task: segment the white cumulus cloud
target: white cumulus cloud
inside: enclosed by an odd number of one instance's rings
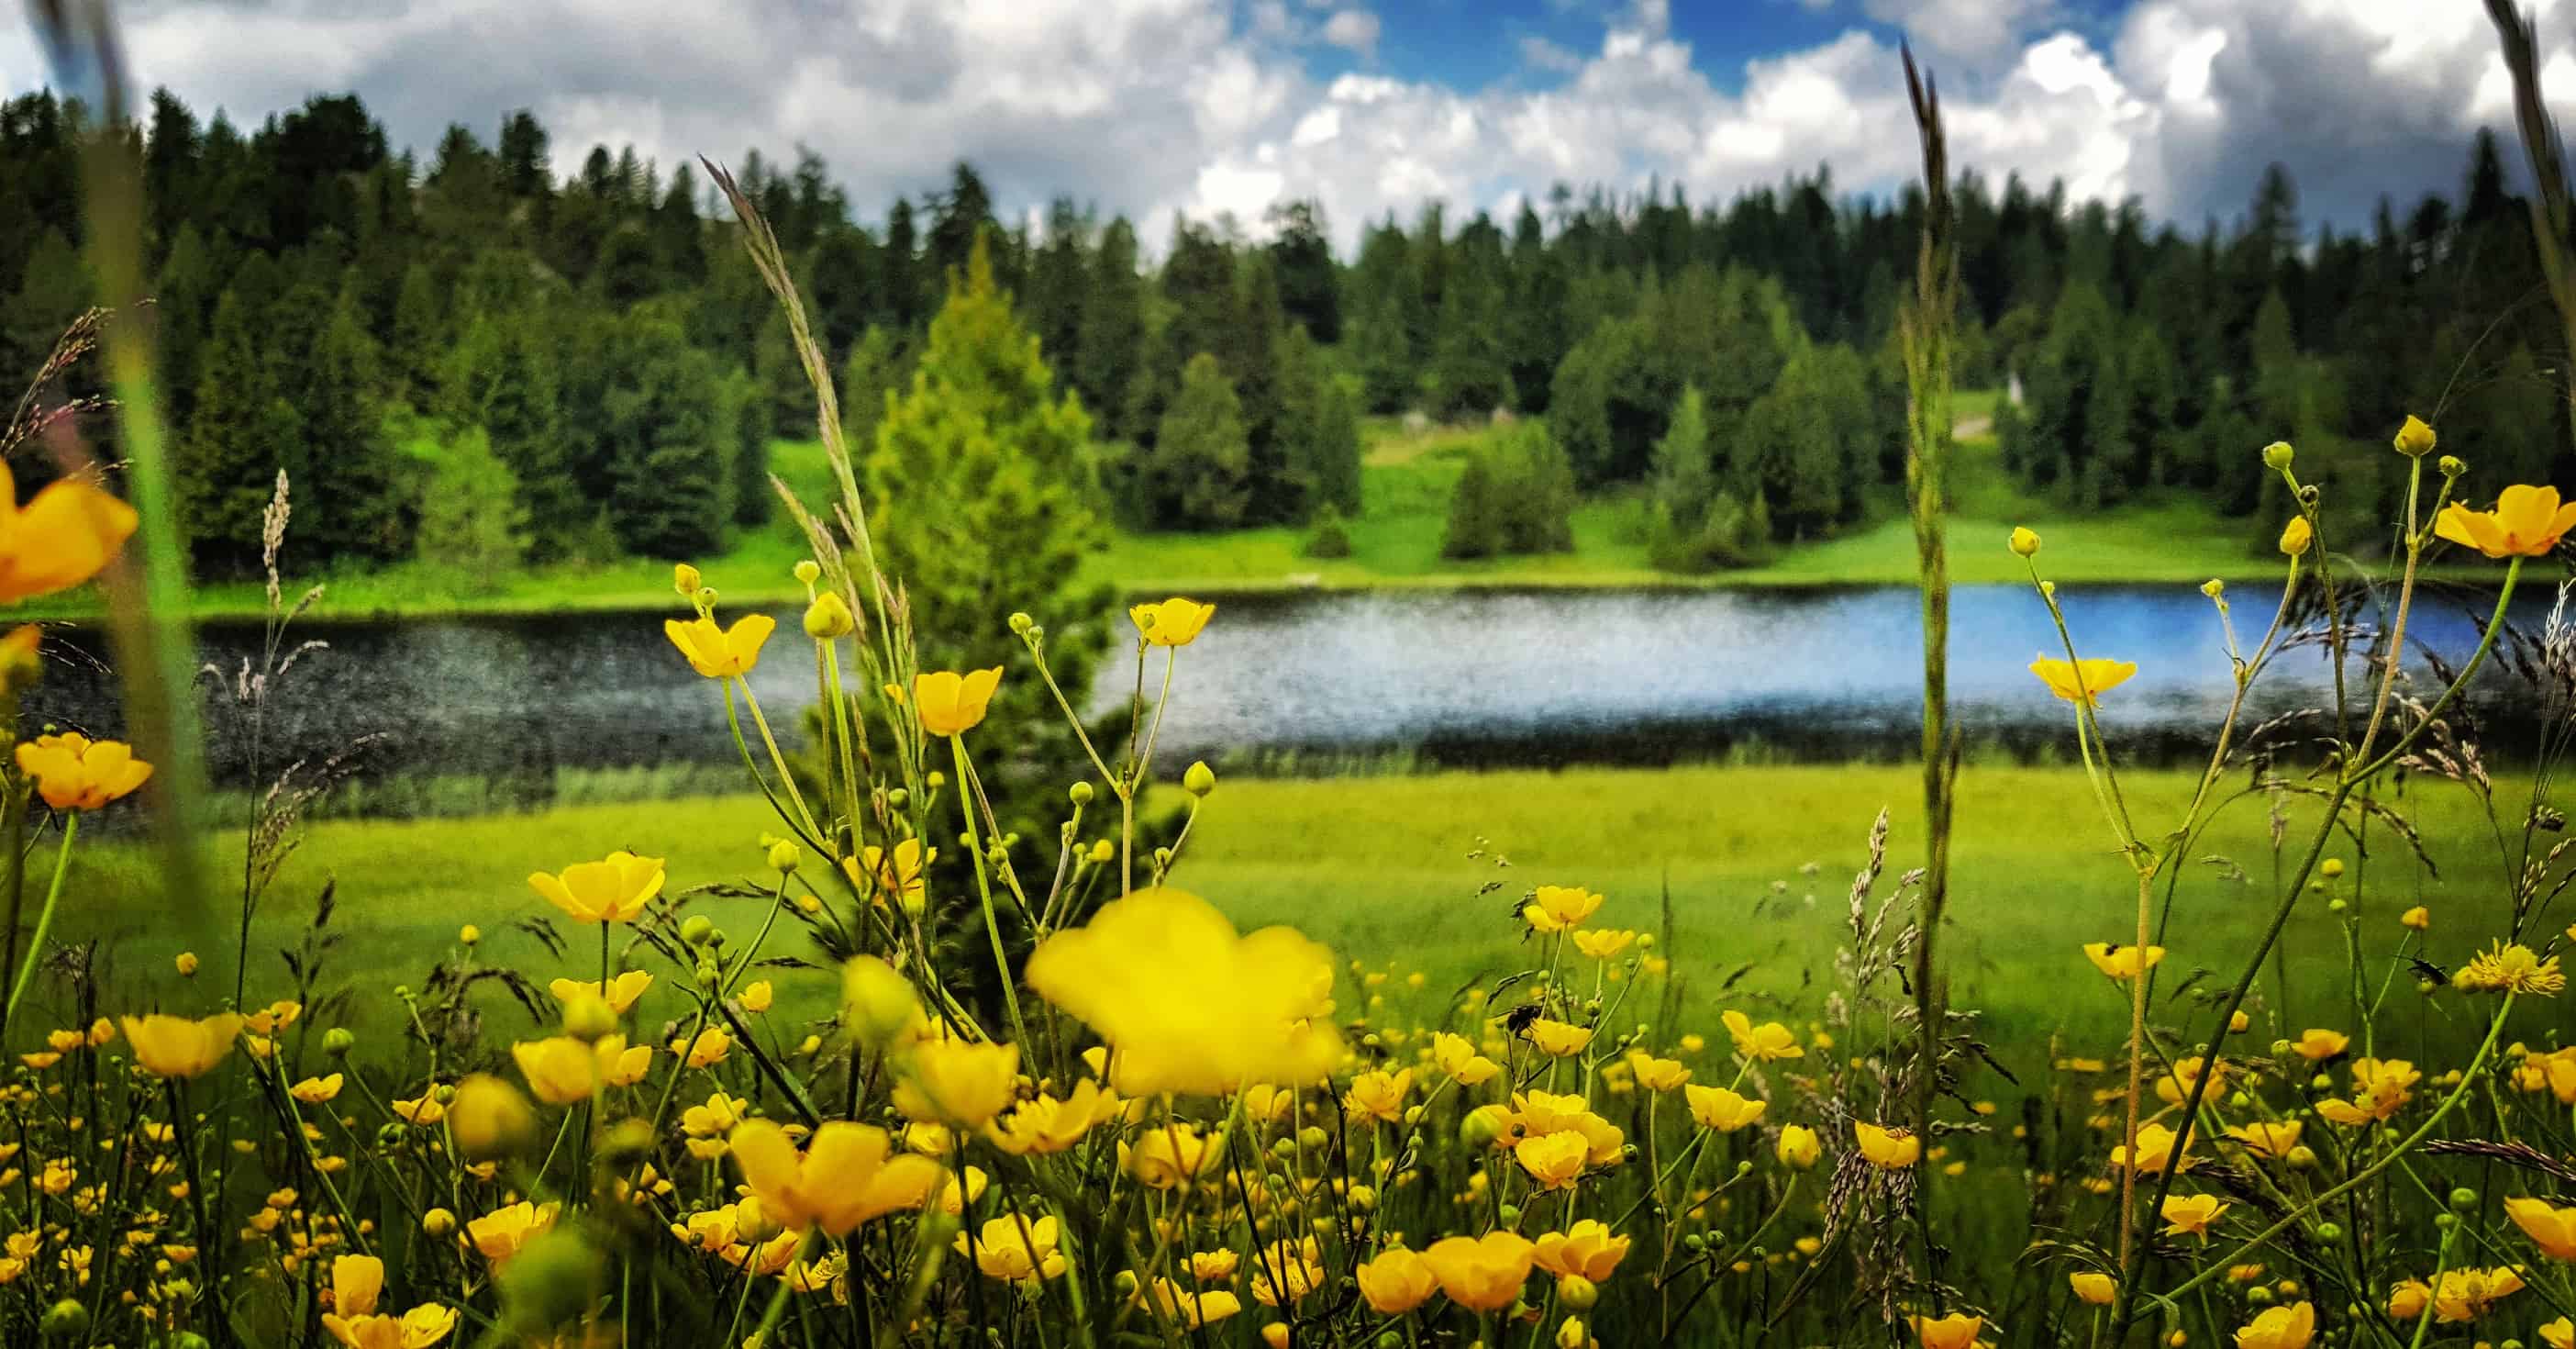
[[[719,7],[629,0],[166,0],[129,11],[130,46],[142,78],[250,124],[315,92],[357,89],[399,142],[427,149],[451,121],[490,135],[504,110],[527,106],[553,130],[558,169],[570,169],[593,142],[629,144],[666,166],[696,156],[816,149],[871,217],[896,193],[937,189],[955,159],[976,162],[1015,218],[1056,191],[1138,218],[1151,244],[1166,237],[1171,212],[1230,213],[1251,229],[1277,201],[1317,197],[1346,246],[1366,221],[1446,199],[1453,217],[1544,198],[1550,185],[1681,183],[1702,203],[1829,163],[1840,191],[1893,191],[1915,174],[1915,144],[1892,39],[1868,28],[1721,69],[1673,28],[1668,0],[1585,4],[1597,35],[1573,46],[1529,33],[1516,38],[1520,75],[1471,89],[1382,65],[1379,9],[1333,0],[748,0]],[[2111,23],[2058,28],[2056,0],[1862,0],[1861,13],[1901,26],[1939,76],[1956,165],[2090,196],[2138,196],[2152,214],[2186,224],[2237,214],[2266,162],[2291,168],[2310,217],[2359,224],[2375,197],[2455,187],[2474,127],[2507,122],[2506,84],[2480,7],[2401,0],[2135,0]],[[2576,0],[2540,4],[2552,86],[2576,110],[2576,52],[2564,35]],[[45,79],[32,37],[0,29],[0,91],[21,92]]]

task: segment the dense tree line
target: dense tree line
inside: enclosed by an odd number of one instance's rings
[[[1278,207],[1257,234],[1231,218],[1140,224],[1059,198],[1036,221],[1003,223],[973,168],[864,218],[811,152],[784,163],[746,153],[738,170],[797,263],[858,444],[904,465],[949,433],[917,399],[932,320],[977,251],[1079,423],[1055,413],[1019,429],[1068,441],[1038,454],[1085,514],[1148,530],[1323,521],[1318,544],[1360,510],[1359,419],[1373,413],[1521,422],[1461,479],[1450,547],[1463,555],[1551,545],[1561,531],[1493,524],[1526,480],[1560,503],[1576,493],[1635,492],[1661,566],[1727,566],[1858,521],[1901,475],[1903,387],[1890,346],[1900,278],[1912,271],[1921,197],[1840,198],[1827,171],[1698,205],[1677,188],[1571,191],[1455,223],[1443,204],[1369,223],[1346,261],[1315,204]],[[48,93],[0,104],[0,368],[26,372],[91,293],[81,267],[75,158],[87,137],[110,133],[143,167],[155,324],[198,565],[215,575],[255,562],[259,506],[280,466],[299,482],[299,540],[337,559],[686,556],[766,518],[769,440],[811,435],[812,402],[780,318],[692,170],[597,146],[564,174],[543,126],[523,111],[503,118],[492,141],[452,127],[425,159],[394,146],[356,97],[318,97],[247,132],[161,93],[145,126],[101,134]],[[2182,490],[2245,514],[2277,514],[2251,450],[2280,436],[2320,448],[2383,436],[2405,410],[2430,414],[2487,480],[2562,478],[2555,347],[2525,226],[2491,137],[2478,138],[2462,196],[2383,206],[2366,233],[2302,228],[2294,184],[2276,168],[2234,224],[2153,228],[2141,210],[1963,176],[1957,194],[1963,278],[1959,377],[2027,392],[1999,417],[2005,465],[2021,481],[2084,509]],[[2385,474],[2340,497],[2354,513],[2384,508]],[[965,469],[929,466],[932,490],[980,490]],[[946,387],[1000,387],[996,369]]]

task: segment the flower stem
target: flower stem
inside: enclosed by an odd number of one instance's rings
[[[0,1008],[0,1033],[14,1022],[16,1012],[42,957],[46,940],[58,905],[81,814],[75,810],[66,817],[62,841],[57,850],[54,871],[24,958],[12,983],[5,1008]]]
[[[1000,932],[990,886],[973,797],[966,785],[971,773],[962,735],[949,736],[959,787],[959,797],[972,857],[968,861],[977,883],[984,923],[989,939],[1002,992],[1016,1037],[1025,1052],[1035,1052],[1037,1046],[1029,1035],[1016,994],[1015,982]]]

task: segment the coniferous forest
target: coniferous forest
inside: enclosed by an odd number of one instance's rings
[[[1859,522],[1902,476],[1904,382],[1893,339],[1900,278],[1913,268],[1922,199],[1843,194],[1826,170],[1718,202],[1663,184],[1632,192],[1562,186],[1500,218],[1434,202],[1413,218],[1366,221],[1347,257],[1318,205],[1292,202],[1261,220],[1136,220],[1071,195],[1023,218],[1001,208],[972,165],[893,202],[852,202],[819,157],[747,151],[735,167],[806,280],[818,337],[841,373],[844,416],[864,454],[915,375],[930,323],[977,251],[1083,424],[1061,429],[1103,516],[1144,532],[1314,522],[1323,541],[1359,510],[1360,421],[1371,414],[1521,422],[1458,481],[1444,550],[1460,558],[1565,547],[1564,513],[1579,495],[1624,492],[1644,499],[1658,567],[1718,569]],[[697,556],[767,518],[770,441],[816,434],[790,336],[697,169],[595,145],[571,165],[529,113],[504,116],[491,137],[458,125],[426,152],[395,145],[355,96],[321,97],[248,130],[163,92],[132,147],[146,183],[151,300],[122,319],[153,324],[180,449],[191,549],[201,577],[240,576],[258,565],[260,511],[281,468],[298,484],[300,548],[329,563]],[[2438,417],[2446,439],[2502,481],[2564,481],[2552,327],[2527,221],[2491,136],[2467,148],[2460,191],[2382,203],[2365,230],[2307,221],[2285,170],[2250,184],[2244,214],[2185,229],[2017,180],[1958,180],[1962,386],[2015,386],[1995,425],[2008,474],[2080,512],[2178,492],[2249,520],[2280,514],[2247,456],[2278,436],[2313,452],[2383,437],[2407,409]],[[0,370],[31,373],[92,294],[81,263],[75,158],[87,131],[80,106],[39,92],[0,106]],[[2384,519],[2400,481],[2392,470],[2337,495],[2351,521]]]

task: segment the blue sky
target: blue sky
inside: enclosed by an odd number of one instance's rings
[[[1508,210],[1559,180],[1624,188],[1680,181],[1703,203],[1828,163],[1845,191],[1891,192],[1916,170],[1895,47],[1906,38],[1941,78],[1955,162],[1995,179],[2063,180],[2074,197],[2137,198],[2152,216],[2187,224],[2238,213],[2268,161],[2288,165],[2310,220],[2360,224],[2377,198],[2455,188],[2474,129],[2508,120],[2505,85],[2482,7],[2466,0],[725,0],[140,0],[126,10],[135,67],[196,105],[251,123],[317,92],[358,90],[399,142],[428,147],[450,121],[490,134],[507,110],[529,107],[554,131],[560,169],[595,142],[632,146],[660,164],[812,146],[870,213],[896,194],[935,189],[959,157],[984,167],[1005,210],[1033,210],[1058,191],[1145,220],[1148,239],[1165,237],[1171,213],[1228,214],[1254,233],[1270,205],[1312,196],[1346,241],[1364,220],[1445,200],[1454,219],[1478,209]],[[2541,0],[2549,87],[2576,94],[2576,0]],[[27,30],[0,28],[0,92],[34,88],[47,79]]]

